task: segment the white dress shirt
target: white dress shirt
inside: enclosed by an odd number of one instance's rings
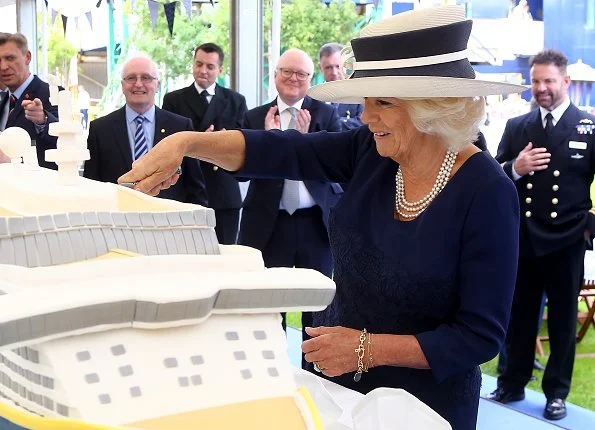
[[[204,89],[201,87],[195,82],[194,81],[194,85],[199,95],[203,92],[202,91],[206,90],[208,94],[206,98],[207,98],[208,103],[210,103],[212,99],[212,98],[215,94],[215,91],[216,83],[214,83],[210,86],[208,88]]]
[[[280,116],[281,130],[287,130],[287,128],[291,119],[291,115],[288,109],[290,107],[296,108],[299,112],[303,102],[303,98],[291,106],[287,104],[278,96],[277,101],[278,111]],[[300,181],[299,186],[299,209],[303,209],[312,207],[316,205],[316,203],[303,182]],[[284,210],[282,199],[280,205],[280,209]]]

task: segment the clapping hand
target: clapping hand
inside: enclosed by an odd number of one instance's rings
[[[278,112],[278,106],[272,106],[268,111],[265,117],[264,124],[264,129],[267,130],[277,129],[280,130],[281,128],[280,117],[277,112]]]

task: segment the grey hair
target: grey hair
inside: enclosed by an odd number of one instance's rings
[[[476,140],[479,133],[479,125],[485,114],[485,97],[466,97],[464,98],[445,98],[411,99],[404,98],[406,107],[412,122],[416,129],[421,132],[438,136],[449,149],[457,151]]]
[[[126,68],[131,61],[137,59],[145,59],[149,61],[152,69],[151,73],[155,73],[154,77],[158,79],[159,79],[159,69],[156,63],[152,58],[145,54],[141,53],[140,54],[136,54],[126,59],[124,63],[122,64],[121,73],[121,78],[123,79],[124,77]]]
[[[344,45],[337,43],[326,43],[321,47],[319,51],[318,56],[319,62],[322,57],[327,57],[332,55],[337,52],[340,52],[344,47]]]

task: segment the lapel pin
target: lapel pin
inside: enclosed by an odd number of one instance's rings
[[[165,129],[162,128],[160,131],[161,133],[165,133]]]
[[[584,124],[593,124],[593,121],[587,118],[586,118],[579,120],[579,123]]]

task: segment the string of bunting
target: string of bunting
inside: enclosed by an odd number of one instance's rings
[[[152,27],[154,30],[156,26],[159,10],[159,6],[163,4],[163,7],[168,26],[169,31],[171,36],[173,36],[173,28],[175,19],[176,7],[177,0],[165,3],[161,3],[156,0],[147,0],[147,3],[149,11]],[[192,17],[192,0],[182,0],[183,5],[190,20]],[[214,0],[210,0],[210,4],[214,7]]]
[[[159,6],[162,5],[164,10],[170,34],[172,37],[176,11],[176,4],[178,0],[162,3],[155,0],[147,0],[148,7],[153,30],[156,26],[159,10]],[[192,18],[192,0],[181,0],[189,20]],[[55,22],[56,17],[61,10],[57,10],[49,6],[49,0],[44,0],[46,8],[50,10],[51,16],[51,23]],[[62,13],[60,13],[64,33],[65,35],[69,16]],[[93,26],[92,11],[88,11],[84,13],[92,30]],[[96,4],[96,8],[100,8],[104,0],[98,0]],[[79,21],[79,16],[74,17],[75,26],[78,27]],[[105,0],[106,4],[114,5],[114,0]],[[133,8],[135,0],[128,0]],[[210,4],[214,6],[214,0],[209,0]]]

